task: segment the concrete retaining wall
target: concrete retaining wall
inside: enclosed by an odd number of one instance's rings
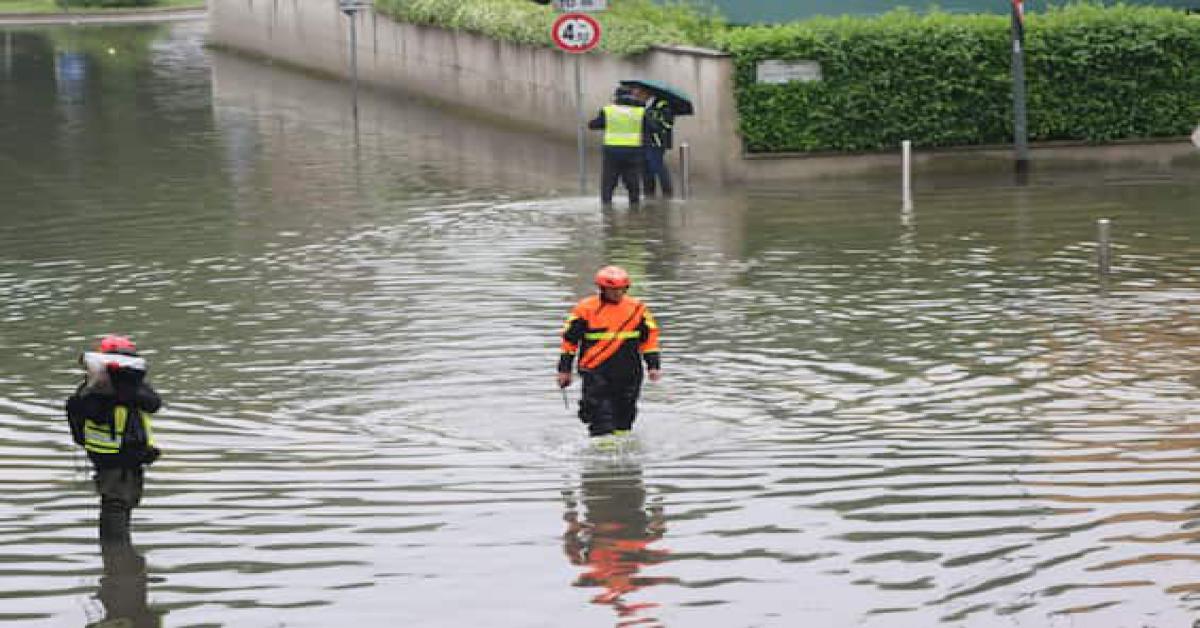
[[[696,115],[677,119],[676,143],[687,141],[693,149],[693,173],[715,182],[765,181],[859,174],[875,170],[899,171],[899,146],[893,153],[856,155],[744,155],[738,132],[731,57],[716,51],[664,46],[630,58],[603,54],[569,55],[553,49],[512,44],[468,33],[394,22],[369,10],[357,15],[359,81],[427,97],[445,105],[573,140],[578,127],[575,92],[575,62],[582,64],[585,117],[590,118],[610,99],[614,87],[623,77],[664,80],[694,95]],[[209,0],[210,38],[217,45],[344,77],[349,76],[349,19],[338,10],[336,0]],[[1195,150],[1185,142],[1100,147],[1033,145],[1035,159],[1064,162],[1128,160],[1148,162],[1191,157]],[[992,147],[920,151],[915,162],[924,169],[976,162],[986,170],[1011,168],[1011,150]],[[599,133],[587,134],[593,155],[598,149]]]
[[[359,81],[401,90],[569,138],[576,137],[578,121],[575,86],[575,62],[582,63],[584,114],[590,119],[610,98],[620,78],[662,79],[692,94],[697,115],[677,119],[676,144],[686,141],[692,148],[694,174],[721,181],[743,179],[745,166],[736,126],[732,61],[725,53],[691,48],[658,48],[629,58],[602,54],[571,55],[549,48],[518,45],[471,34],[397,22],[368,10],[356,16]],[[210,0],[210,39],[216,45],[272,58],[342,77],[350,75],[349,20],[332,0]],[[588,133],[589,143],[598,145],[599,133]]]

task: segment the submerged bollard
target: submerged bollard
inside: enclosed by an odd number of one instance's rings
[[[911,151],[912,143],[908,140],[902,141],[902,209],[906,210],[913,210],[913,205],[911,183],[912,172],[911,163]]]
[[[690,165],[691,161],[690,152],[690,145],[686,142],[682,142],[679,148],[680,157],[681,185],[681,199],[689,199],[691,195],[690,172]]]
[[[1098,231],[1097,236],[1097,259],[1098,271],[1101,275],[1106,276],[1110,273],[1111,267],[1111,254],[1110,223],[1110,219],[1099,219],[1097,222]]]

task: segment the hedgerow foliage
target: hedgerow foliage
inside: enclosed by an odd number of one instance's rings
[[[376,5],[379,11],[402,21],[476,33],[500,40],[552,48],[550,29],[557,15],[552,7],[525,0],[377,0]],[[656,4],[650,0],[608,0],[609,10],[597,15],[602,27],[600,51],[624,55],[640,53],[657,44],[712,45],[718,33],[724,30],[725,22],[716,12],[701,5],[678,0],[663,4]]]
[[[916,14],[901,9],[875,18],[819,18],[791,24],[728,30],[717,44],[734,55],[741,130],[750,152],[855,151],[890,148],[907,139],[922,147],[1006,143],[1012,141],[1012,111],[1010,18],[985,15]],[[1124,138],[1146,138],[1185,135],[1200,119],[1200,20],[1174,10],[1149,7],[1073,5],[1026,16],[1026,48],[1029,134],[1032,140],[1080,140],[1099,142]],[[756,63],[770,59],[819,61],[824,80],[777,85],[756,83]]]

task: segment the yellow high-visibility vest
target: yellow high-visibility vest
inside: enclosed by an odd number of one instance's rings
[[[84,446],[87,451],[99,454],[118,454],[122,446],[128,420],[129,410],[123,405],[117,405],[113,410],[113,422],[111,426],[106,422],[101,422],[88,417],[84,421]],[[136,414],[141,421],[147,440],[146,445],[154,446],[154,441],[150,418],[148,413],[138,410]]]
[[[645,114],[645,109],[639,106],[617,105],[608,105],[603,108],[605,119],[604,145],[618,147],[642,147],[642,125]]]

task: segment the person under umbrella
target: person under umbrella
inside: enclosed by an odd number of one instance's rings
[[[670,172],[666,165],[665,158],[666,151],[672,149],[674,121],[675,116],[668,100],[640,85],[636,85],[632,88],[633,96],[642,102],[646,111],[646,115],[653,122],[654,132],[650,133],[644,149],[644,166],[642,174],[643,194],[647,199],[656,195],[656,191],[660,186],[664,198],[670,199],[673,195],[673,189]]]
[[[602,206],[611,206],[613,194],[619,180],[625,185],[631,207],[640,205],[641,172],[644,167],[643,149],[649,136],[657,130],[656,124],[645,115],[645,109],[628,88],[620,87],[614,93],[614,103],[604,106],[596,117],[587,123],[589,129],[604,131],[603,152],[600,193]]]

